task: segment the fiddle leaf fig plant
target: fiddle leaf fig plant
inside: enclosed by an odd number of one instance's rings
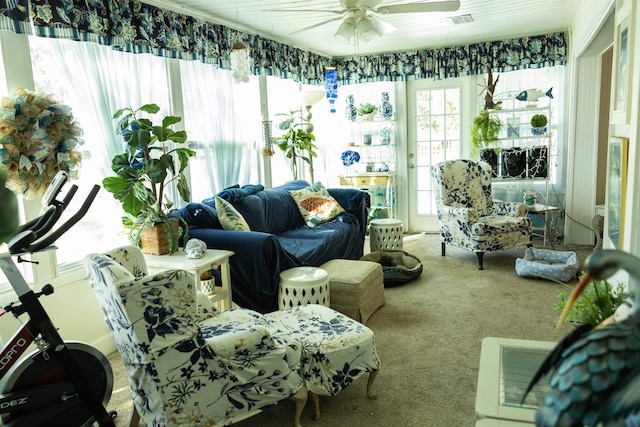
[[[315,135],[305,130],[305,126],[309,124],[308,120],[301,116],[299,110],[294,110],[287,113],[278,113],[275,115],[287,117],[278,125],[279,129],[286,132],[276,139],[276,144],[287,158],[291,160],[291,168],[294,179],[298,180],[298,157],[307,163],[313,170],[313,162],[312,158],[317,156],[315,150],[317,147],[314,143],[315,139]]]
[[[117,119],[116,132],[126,144],[125,152],[114,156],[112,160],[112,169],[115,175],[104,179],[102,183],[105,189],[121,202],[125,215],[122,222],[129,231],[130,240],[135,244],[139,244],[139,229],[159,223],[165,223],[166,229],[171,229],[168,222],[173,203],[166,197],[165,191],[170,184],[175,182],[182,201],[190,201],[190,190],[184,173],[190,158],[196,155],[194,150],[177,145],[187,142],[187,133],[183,130],[175,130],[171,127],[181,121],[181,117],[165,115],[160,124],[154,124],[149,118],[141,117],[141,113],[156,114],[161,110],[157,104],[146,104],[139,108],[126,107],[116,111],[112,118]]]

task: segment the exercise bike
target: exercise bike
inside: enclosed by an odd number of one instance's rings
[[[12,302],[4,307],[5,313],[11,313],[17,318],[26,312],[28,318],[0,352],[0,418],[4,426],[29,426],[82,427],[94,425],[114,427],[115,411],[108,412],[105,408],[113,390],[113,373],[107,358],[98,350],[84,343],[63,341],[38,298],[54,293],[54,287],[48,283],[39,292],[34,292],[26,282],[13,260],[15,256],[18,262],[24,262],[23,255],[54,249],[53,243],[74,225],[86,214],[100,187],[94,186],[77,212],[55,230],[51,231],[78,189],[76,185],[71,186],[61,201],[57,198],[69,175],[64,172],[59,172],[47,189],[43,198],[43,213],[37,218],[22,225],[19,231],[8,243],[9,252],[0,254],[0,266],[19,298],[19,302]],[[32,343],[38,348],[17,362]]]

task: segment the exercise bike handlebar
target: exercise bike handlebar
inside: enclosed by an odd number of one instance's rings
[[[46,211],[38,217],[26,223],[21,227],[21,231],[12,238],[8,244],[9,252],[13,254],[38,252],[51,245],[75,224],[82,219],[93,202],[100,188],[98,185],[94,185],[78,211],[53,232],[49,233],[53,227],[58,221],[77,191],[78,187],[73,184],[61,202],[55,198],[61,187],[64,183],[58,184],[54,194],[50,198],[50,203]]]

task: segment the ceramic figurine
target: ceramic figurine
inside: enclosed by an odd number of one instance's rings
[[[382,102],[379,107],[378,112],[380,117],[383,118],[391,118],[393,115],[393,109],[392,105],[389,101],[389,93],[387,92],[382,92]]]
[[[357,112],[356,108],[354,104],[354,99],[353,95],[348,95],[346,100],[347,106],[345,110],[345,114],[346,118],[350,121],[355,121],[357,116]]]

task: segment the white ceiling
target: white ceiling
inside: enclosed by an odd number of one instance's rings
[[[337,20],[304,31],[300,30],[341,16],[328,12],[298,11],[313,9],[341,11],[340,0],[142,0],[147,3],[216,23],[330,57],[406,51],[453,46],[568,30],[581,4],[590,0],[460,0],[460,9],[454,12],[401,13],[377,16],[396,27],[396,31],[369,42],[349,45],[343,44],[333,37],[341,21]],[[360,4],[376,4],[380,7],[422,2],[415,0],[359,0]],[[455,26],[449,18],[470,13],[473,22]],[[272,11],[274,9],[293,9],[297,11]]]

